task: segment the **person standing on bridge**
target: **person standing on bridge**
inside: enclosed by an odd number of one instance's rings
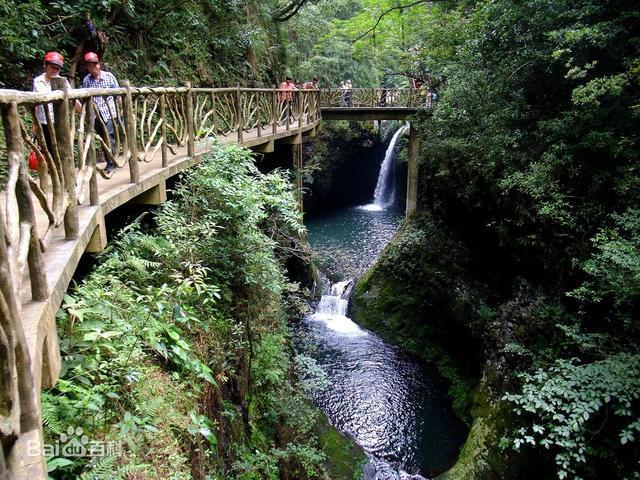
[[[110,146],[110,153],[115,156],[115,134],[116,122],[118,117],[115,102],[113,96],[97,96],[92,98],[99,113],[100,119],[96,116],[92,119],[97,132],[105,141],[108,139]],[[114,75],[110,72],[102,71],[98,55],[93,52],[89,52],[84,55],[84,59],[89,73],[83,80],[83,88],[118,88],[119,85]],[[104,170],[105,173],[110,173],[116,166],[113,161],[106,151],[104,151],[104,158],[107,164]]]
[[[350,107],[352,107],[352,83],[350,79],[347,79],[344,83],[344,100],[345,106]]]
[[[313,77],[312,81],[308,81],[303,84],[302,88],[306,90],[318,89],[320,88],[318,79]]]
[[[291,114],[291,106],[293,99],[293,91],[297,89],[293,80],[291,77],[287,77],[285,81],[280,84],[279,89],[281,90],[278,95],[279,102],[282,104],[284,116],[285,121],[288,122]]]
[[[58,52],[53,51],[45,54],[44,59],[44,73],[34,78],[33,85],[33,91],[40,93],[49,93],[52,91],[51,84],[51,79],[60,76],[60,72],[64,64],[64,56]],[[45,143],[50,154],[54,155],[51,142],[51,135],[53,131],[54,115],[53,104],[49,103],[46,109],[44,105],[36,105],[36,114],[38,122],[41,125]],[[78,113],[81,109],[81,104],[76,100],[75,109]],[[36,124],[34,125],[31,133],[35,136],[37,132]],[[67,79],[67,87],[70,91],[72,89]],[[49,123],[50,119],[51,125]]]

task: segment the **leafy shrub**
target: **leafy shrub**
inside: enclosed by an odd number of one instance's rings
[[[107,469],[116,477],[142,468],[150,477],[184,479],[206,471],[215,478],[277,478],[282,467],[298,478],[321,478],[324,474],[324,456],[317,449],[309,428],[315,423],[316,410],[307,400],[293,373],[296,367],[283,303],[284,295],[299,296],[298,289],[286,283],[283,266],[288,256],[306,254],[300,239],[304,231],[291,185],[283,173],[259,174],[248,151],[233,147],[214,151],[204,163],[187,173],[175,193],[175,201],[166,203],[157,214],[157,232],[144,233],[138,225],[128,226],[103,255],[101,264],[66,299],[58,318],[64,362],[60,382],[41,396],[47,438],[52,442],[72,424],[93,440],[122,442],[124,456],[91,463],[86,457],[49,459],[53,477],[64,479],[80,474],[101,479]],[[272,455],[275,441],[280,456]]]

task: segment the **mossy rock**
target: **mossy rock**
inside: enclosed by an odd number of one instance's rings
[[[478,302],[462,279],[461,266],[465,261],[466,253],[457,240],[438,226],[428,214],[421,212],[403,225],[394,238],[385,248],[376,264],[357,281],[350,304],[350,314],[358,323],[377,332],[385,339],[436,365],[439,371],[450,383],[449,394],[454,405],[454,411],[466,424],[471,425],[470,411],[475,387],[479,381],[481,364],[474,353],[473,340],[467,326],[474,317]]]
[[[320,447],[327,457],[327,469],[330,480],[358,480],[362,478],[363,472],[363,467],[367,460],[364,450],[351,439],[346,437],[331,425],[325,415],[321,413],[316,425],[316,431],[318,436]]]
[[[505,433],[512,428],[511,424],[514,420],[514,414],[510,408],[505,402],[492,398],[488,388],[484,382],[476,392],[472,414],[473,422],[466,441],[454,466],[446,472],[438,476],[436,480],[518,480],[548,478],[534,459],[529,459],[521,455],[515,455],[513,451],[500,445]]]

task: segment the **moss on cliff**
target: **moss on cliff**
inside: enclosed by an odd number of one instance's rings
[[[476,393],[472,410],[473,421],[468,436],[455,464],[450,470],[437,477],[437,480],[488,480],[498,478],[509,478],[502,453],[499,444],[508,412],[503,403],[491,399],[487,387],[483,385]]]
[[[357,480],[362,478],[363,472],[363,465],[368,461],[363,449],[350,439],[344,436],[330,424],[326,416],[321,414],[317,422],[316,430],[318,435],[320,447],[327,457],[326,464],[329,476],[333,480]]]
[[[450,394],[457,415],[468,423],[474,388],[479,377],[477,353],[472,346],[469,326],[483,311],[483,303],[478,300],[473,288],[464,281],[463,267],[466,262],[466,254],[460,243],[454,237],[444,234],[428,214],[415,215],[403,225],[393,241],[386,247],[377,263],[356,284],[351,305],[352,315],[358,322],[379,332],[386,338],[435,363],[441,372],[450,382]]]

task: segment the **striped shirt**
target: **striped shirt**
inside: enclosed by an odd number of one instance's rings
[[[114,75],[110,72],[100,71],[100,77],[97,81],[90,73],[83,79],[83,88],[117,88],[119,85]],[[93,100],[99,111],[103,120],[106,122],[117,117],[117,112],[113,96],[108,96],[105,101],[105,97],[93,97]]]
[[[45,73],[44,73],[34,78],[33,85],[33,91],[40,93],[50,93],[52,90],[50,81],[45,77]],[[37,105],[36,108],[36,113],[38,120],[39,124],[47,124],[47,118],[43,105]],[[48,107],[50,115],[53,120],[54,114],[53,104],[49,102]],[[71,87],[67,79],[67,86],[70,91]]]

